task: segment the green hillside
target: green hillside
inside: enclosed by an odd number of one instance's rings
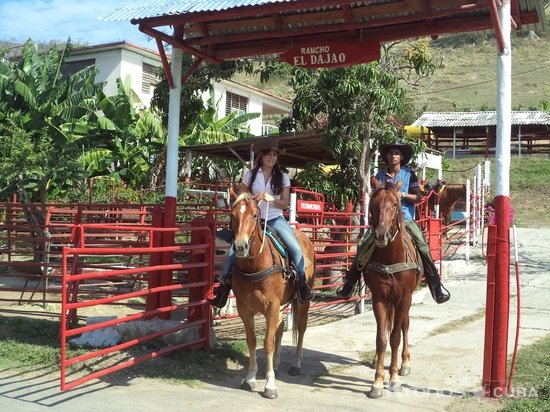
[[[410,95],[418,111],[465,111],[495,109],[496,105],[497,77],[497,46],[493,36],[468,34],[457,36],[446,36],[432,42],[434,54],[440,63],[433,77],[425,81],[422,88]],[[550,109],[550,78],[547,74],[550,67],[550,37],[546,32],[531,36],[521,33],[512,35],[512,107],[516,110],[522,110],[542,108]]]

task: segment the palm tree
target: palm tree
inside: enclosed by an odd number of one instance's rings
[[[69,76],[63,76],[62,71],[63,65],[72,48],[70,40],[59,51],[54,44],[46,54],[40,54],[34,44],[30,40],[24,45],[21,58],[15,61],[0,60],[0,139],[8,139],[14,131],[27,138],[35,151],[41,150],[41,157],[36,159],[36,164],[26,163],[18,166],[16,181],[6,181],[6,176],[1,177],[6,187],[18,188],[20,195],[30,200],[44,201],[51,197],[74,191],[74,187],[83,187],[81,180],[84,172],[74,160],[76,156],[75,151],[79,149],[75,144],[79,135],[87,131],[87,122],[92,119],[100,124],[102,115],[97,109],[97,95],[102,89],[102,84],[93,84],[97,69],[89,67]]]
[[[123,183],[131,189],[138,190],[154,185],[152,178],[153,167],[162,153],[166,142],[166,134],[162,126],[160,116],[145,107],[131,88],[129,78],[123,83],[119,78],[117,82],[118,87],[116,96],[105,96],[102,91],[99,106],[103,114],[96,123],[90,121],[88,133],[82,137],[81,145],[89,149],[78,158],[92,176],[108,176]]]

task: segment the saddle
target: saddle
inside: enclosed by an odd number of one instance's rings
[[[267,225],[265,233],[267,237],[269,242],[273,245],[275,249],[281,258],[282,265],[281,266],[284,278],[287,279],[298,280],[297,272],[287,253],[285,245],[283,241],[278,235],[275,229],[268,225]]]
[[[421,255],[414,241],[414,237],[409,232],[408,226],[406,224],[406,235],[408,236],[410,243],[406,242],[406,249],[408,250],[407,244],[412,245],[414,257],[409,255],[410,250],[406,253],[412,259],[405,262],[401,262],[389,265],[387,265],[371,260],[373,254],[375,249],[374,239],[372,233],[369,233],[358,259],[358,267],[359,271],[372,269],[388,275],[392,275],[405,270],[415,269],[424,274],[424,267]]]

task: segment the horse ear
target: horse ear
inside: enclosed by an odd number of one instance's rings
[[[376,178],[375,176],[371,176],[370,182],[372,187],[375,189],[376,189],[380,186],[380,182]]]

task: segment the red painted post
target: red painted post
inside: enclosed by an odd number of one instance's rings
[[[510,276],[510,257],[509,234],[510,225],[509,212],[510,208],[508,196],[501,195],[495,197],[495,216],[497,231],[496,254],[495,297],[495,306],[494,345],[492,359],[492,370],[491,397],[501,397],[505,395],[506,385],[507,343],[508,339],[510,286],[509,282]]]
[[[196,218],[191,221],[191,226],[198,229],[191,232],[191,243],[195,245],[202,244],[206,245],[204,250],[197,250],[189,258],[190,263],[206,263],[206,267],[192,267],[188,269],[189,283],[193,283],[206,282],[203,286],[190,288],[188,293],[189,299],[189,303],[204,301],[203,304],[196,306],[190,306],[188,312],[188,322],[199,321],[203,319],[209,319],[203,325],[203,332],[204,336],[209,336],[212,313],[210,305],[205,302],[205,298],[212,287],[213,280],[215,240],[211,232],[208,228],[208,220],[204,218]],[[211,340],[207,338],[206,343],[208,346]]]
[[[494,310],[495,299],[496,253],[496,225],[487,225],[487,249],[486,253],[487,273],[486,311],[485,322],[485,330],[484,351],[482,384],[484,392],[484,397],[491,397],[491,390],[492,374],[491,370],[493,349]]]
[[[163,208],[159,205],[155,205],[152,210],[152,220],[151,224],[153,228],[161,228],[163,224]],[[148,273],[148,288],[151,289],[160,286],[160,271],[156,270]],[[158,293],[147,295],[146,304],[146,310],[149,311],[159,308],[159,297]],[[162,244],[162,238],[163,232],[159,231],[153,231],[152,234],[153,237],[152,242],[152,247],[160,247]],[[155,266],[160,265],[162,258],[162,252],[152,252],[150,258],[150,266]]]
[[[176,197],[165,197],[165,209],[163,225],[164,228],[176,228],[176,212],[177,208]],[[166,269],[161,271],[160,276],[160,286],[170,286],[172,282],[173,269]],[[159,292],[159,307],[167,307],[172,305],[172,292],[170,291]],[[162,238],[162,247],[169,247],[175,245],[175,231],[164,231]],[[174,251],[170,251],[168,252],[162,252],[162,265],[169,265],[173,263]],[[159,314],[159,318],[164,319],[170,319],[170,312],[165,313]]]

